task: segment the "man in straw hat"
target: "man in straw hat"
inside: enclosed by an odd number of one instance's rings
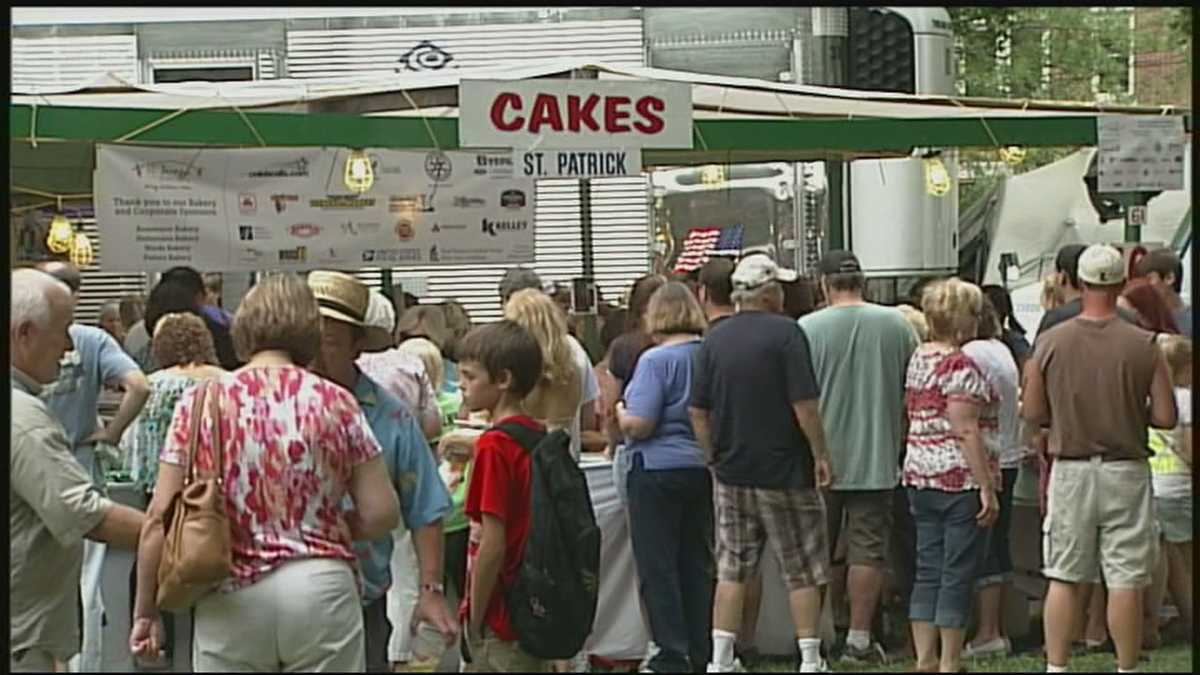
[[[441,632],[449,644],[453,642],[459,630],[444,600],[442,517],[450,510],[450,498],[438,474],[433,456],[419,425],[407,406],[360,371],[354,362],[363,350],[390,340],[390,336],[368,326],[366,320],[370,299],[369,288],[353,276],[337,272],[313,271],[307,281],[318,302],[322,319],[322,347],[313,369],[321,375],[353,392],[380,444],[386,464],[399,497],[403,519],[412,532],[420,570],[420,596],[410,625],[400,625],[399,630],[414,630],[417,623],[425,621]],[[375,541],[355,543],[364,576],[363,612],[368,672],[388,672],[387,646],[392,629],[386,610],[386,592],[392,582],[390,565],[393,551],[393,538],[389,536]]]

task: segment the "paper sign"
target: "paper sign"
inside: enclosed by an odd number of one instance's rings
[[[461,146],[481,148],[592,148],[611,147],[692,148],[692,101],[690,84],[646,80],[606,81],[587,79],[534,79],[530,80],[461,80],[459,91],[459,134]]]
[[[366,150],[373,164],[374,184],[365,194],[352,193],[343,183],[348,150],[329,148],[229,149],[153,148],[99,145],[95,181],[96,220],[101,235],[104,271],[157,271],[184,264],[205,271],[299,270],[317,268],[345,269],[482,263],[508,265],[534,262],[534,181],[515,174],[511,153],[429,152]]]
[[[513,152],[513,164],[519,176],[534,178],[588,178],[634,176],[641,175],[641,153],[639,147],[626,149],[592,150],[517,150]]]
[[[1105,192],[1174,190],[1183,189],[1185,141],[1183,119],[1178,116],[1142,116],[1106,115],[1097,119],[1098,153],[1098,191]]]

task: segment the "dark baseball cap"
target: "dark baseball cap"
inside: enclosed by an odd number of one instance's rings
[[[848,273],[862,273],[861,265],[855,254],[847,250],[834,250],[826,253],[822,258],[818,267],[820,274],[824,276],[828,275]]]
[[[1055,260],[1055,265],[1056,271],[1065,274],[1073,287],[1079,287],[1078,270],[1078,265],[1080,257],[1087,248],[1085,244],[1069,244],[1060,248]]]

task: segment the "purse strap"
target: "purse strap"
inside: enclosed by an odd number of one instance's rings
[[[219,383],[213,379],[198,385],[201,389],[198,395],[191,424],[187,462],[185,473],[185,485],[195,481],[197,470],[195,458],[198,451],[200,424],[207,403],[212,424],[211,437],[214,458],[213,469],[209,477],[214,478],[219,484],[223,482],[223,447],[220,436],[219,404],[220,392]]]
[[[206,403],[208,390],[207,386],[202,386],[198,393],[196,402],[193,407],[189,435],[184,478],[184,486],[190,484],[194,479],[194,459],[198,448],[200,423],[203,415],[204,405]]]

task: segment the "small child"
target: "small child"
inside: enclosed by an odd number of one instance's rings
[[[466,590],[459,617],[464,629],[464,660],[469,662],[466,672],[547,672],[550,663],[527,654],[519,646],[503,591],[517,578],[530,525],[531,458],[517,440],[495,426],[482,434],[477,441],[464,510],[470,522]],[[545,429],[526,413],[522,402],[539,381],[543,366],[540,347],[531,334],[517,324],[507,320],[485,325],[469,333],[458,346],[460,384],[466,408],[472,411],[487,411],[493,424],[516,423],[540,432]]]
[[[1143,643],[1146,648],[1156,648],[1161,640],[1159,633],[1159,609],[1167,590],[1179,611],[1184,635],[1191,636],[1193,628],[1192,465],[1191,395],[1193,354],[1191,339],[1176,335],[1160,335],[1158,344],[1170,370],[1178,413],[1178,426],[1171,430],[1150,429],[1149,444],[1154,454],[1150,461],[1152,475],[1155,513],[1161,538],[1158,559],[1146,606],[1147,610]]]

